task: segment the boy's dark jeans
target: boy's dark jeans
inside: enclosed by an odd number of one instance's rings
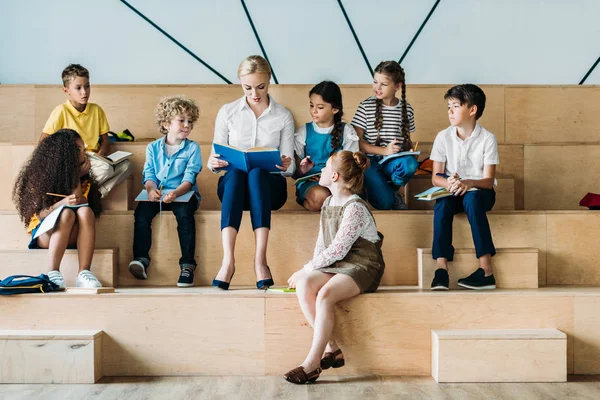
[[[492,237],[486,213],[492,209],[495,203],[495,191],[492,189],[478,189],[480,190],[468,192],[462,196],[450,196],[437,200],[434,209],[434,231],[432,251],[432,258],[436,259],[440,257],[446,258],[449,262],[453,260],[454,252],[454,248],[452,245],[452,228],[454,215],[465,212],[469,221],[475,246],[477,259],[486,254],[495,255],[496,251],[492,239]]]
[[[162,203],[162,211],[172,211],[176,218],[178,224],[177,228],[182,255],[179,261],[179,265],[186,264],[196,266],[197,264],[194,258],[195,254],[196,234],[194,214],[198,207],[199,203],[197,198],[194,194],[189,202],[174,203]],[[135,219],[134,226],[134,239],[133,250],[134,258],[144,257],[149,259],[149,253],[152,242],[152,219],[159,213],[160,207],[159,202],[145,202],[143,201],[138,203],[134,215]]]

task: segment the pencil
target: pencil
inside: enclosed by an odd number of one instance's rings
[[[67,195],[52,193],[48,193],[50,192],[46,193],[46,195],[58,197],[63,197],[65,198],[69,196]]]
[[[414,147],[413,151],[417,151],[418,146],[419,142],[416,142],[415,146]]]

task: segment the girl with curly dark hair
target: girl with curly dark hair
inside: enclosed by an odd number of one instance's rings
[[[90,162],[85,151],[85,145],[78,133],[70,129],[61,129],[40,143],[19,173],[13,191],[13,199],[20,217],[32,239],[29,245],[30,249],[49,249],[49,279],[61,287],[65,289],[65,282],[59,269],[65,250],[69,247],[78,249],[79,263],[79,274],[76,281],[76,287],[101,287],[100,283],[90,270],[95,244],[95,218],[100,212],[99,195],[96,184],[90,174]],[[42,221],[54,210],[62,206],[84,205],[77,208],[62,208],[54,228],[33,239]]]
[[[338,85],[331,81],[323,81],[313,87],[309,93],[309,110],[312,120],[299,128],[295,135],[295,156],[298,167],[295,175],[296,179],[321,172],[330,156],[340,150],[358,151],[358,137],[352,125],[342,123],[343,111],[342,94]],[[317,176],[298,184],[296,191],[297,202],[309,211],[320,211],[324,201],[331,193],[327,188],[319,185],[319,177]]]

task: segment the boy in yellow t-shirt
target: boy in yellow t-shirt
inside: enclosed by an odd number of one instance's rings
[[[61,129],[72,129],[79,133],[86,145],[87,151],[96,153],[102,156],[107,156],[110,152],[110,144],[108,133],[110,129],[104,112],[101,107],[94,103],[88,103],[91,90],[88,70],[80,65],[76,64],[71,64],[62,71],[63,90],[68,96],[68,100],[64,103],[57,106],[52,112],[43,129],[40,141]],[[131,165],[129,160],[125,160],[114,166],[94,157],[90,157],[92,173],[99,185],[100,192],[103,198],[117,185],[127,178],[131,172]]]

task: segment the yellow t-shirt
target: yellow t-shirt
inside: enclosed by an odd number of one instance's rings
[[[105,113],[100,106],[94,103],[88,103],[84,111],[80,112],[68,101],[56,107],[52,112],[43,129],[43,133],[50,135],[61,129],[72,129],[79,133],[86,145],[88,151],[97,151],[98,147],[98,142],[100,135],[105,134],[110,130]]]
[[[30,234],[41,222],[38,217],[37,214],[34,214],[30,221],[30,222],[27,229],[27,233]],[[81,187],[83,196],[87,198],[91,185],[89,181],[85,181],[81,183]]]

